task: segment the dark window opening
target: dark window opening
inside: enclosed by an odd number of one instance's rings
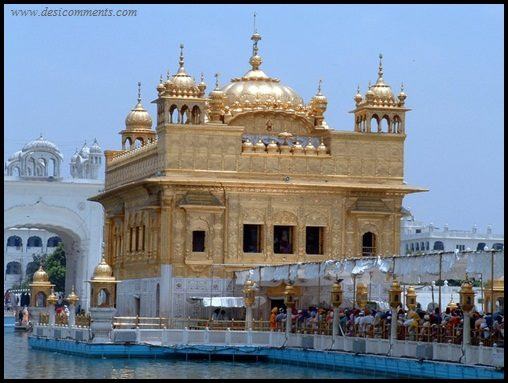
[[[274,252],[280,254],[293,254],[293,226],[274,226]]]
[[[503,250],[503,246],[504,247],[502,243],[496,243],[494,244],[493,244],[492,248],[495,250],[499,250],[497,251]]]
[[[476,250],[479,251],[483,251],[485,249],[486,245],[486,243],[478,243],[477,248]]]
[[[306,254],[323,254],[323,227],[306,227]]]
[[[434,242],[433,250],[440,250],[444,251],[444,246],[443,242],[439,241],[435,241],[437,242]]]
[[[193,231],[192,246],[192,251],[195,252],[204,252],[205,250],[205,231]]]
[[[262,225],[244,224],[243,229],[243,251],[246,253],[262,253],[262,248],[261,244],[262,242]]]
[[[368,232],[362,235],[362,255],[365,256],[372,256],[376,255],[376,238],[375,234],[371,232]]]

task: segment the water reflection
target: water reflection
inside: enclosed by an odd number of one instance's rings
[[[12,327],[4,327],[4,378],[20,378],[59,379],[63,378],[114,379],[150,379],[173,378],[189,379],[234,378],[279,378],[373,378],[373,375],[355,374],[338,371],[290,365],[290,369],[278,363],[254,362],[243,362],[197,360],[165,359],[137,359],[121,358],[111,359],[89,358],[31,349],[28,345],[28,333],[15,333]]]

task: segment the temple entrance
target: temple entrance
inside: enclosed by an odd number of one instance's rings
[[[270,299],[270,310],[271,310],[275,307],[280,308],[284,306],[285,307],[283,299]]]
[[[88,236],[84,228],[85,224],[80,217],[67,209],[40,204],[29,206],[15,207],[8,209],[4,212],[4,231],[13,228],[33,228],[46,230],[57,235],[62,242],[66,260],[65,287],[64,293],[67,295],[70,292],[73,285],[80,298],[80,303],[83,308],[88,308],[89,288],[84,281],[89,278],[87,271],[87,261],[88,251],[84,245]]]

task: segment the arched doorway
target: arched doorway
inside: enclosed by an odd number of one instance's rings
[[[80,303],[83,308],[87,308],[89,304],[89,286],[84,282],[89,279],[94,269],[90,270],[88,263],[88,250],[89,236],[85,221],[78,215],[71,210],[63,207],[50,206],[42,203],[26,206],[15,206],[4,211],[4,231],[11,228],[32,228],[43,229],[56,234],[62,242],[66,256],[65,294],[69,293],[72,285],[74,285],[77,293],[80,297]],[[27,242],[27,249],[29,243],[35,245],[42,245],[40,238]],[[28,262],[26,271],[33,271],[27,269],[36,267],[32,264]]]

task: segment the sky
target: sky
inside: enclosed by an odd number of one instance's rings
[[[384,79],[397,94],[403,81],[407,107],[412,109],[406,116],[404,180],[409,184],[429,188],[429,192],[410,195],[404,198],[404,206],[411,209],[416,219],[441,227],[447,223],[451,229],[470,229],[475,223],[483,233],[489,223],[496,233],[504,233],[504,9],[502,5],[124,5],[59,5],[7,5],[4,9],[5,48],[4,53],[4,159],[41,134],[58,146],[64,155],[63,174],[69,176],[69,160],[76,149],[96,138],[104,149],[119,149],[125,117],[137,101],[137,82],[141,80],[143,104],[155,118],[154,100],[160,75],[177,71],[180,42],[184,44],[185,68],[198,80],[202,71],[210,92],[213,88],[215,72],[220,73],[221,86],[247,72],[252,49],[253,13],[257,14],[257,28],[263,39],[258,43],[263,62],[261,69],[295,90],[308,102],[315,93],[319,79],[323,80],[322,90],[329,100],[325,118],[332,129],[352,131],[354,126],[352,111],[357,84],[365,94],[368,82],[377,80],[378,53],[383,53]],[[76,16],[14,16],[12,11],[25,9],[36,10],[107,9],[118,10],[133,9],[138,12],[132,17]]]

